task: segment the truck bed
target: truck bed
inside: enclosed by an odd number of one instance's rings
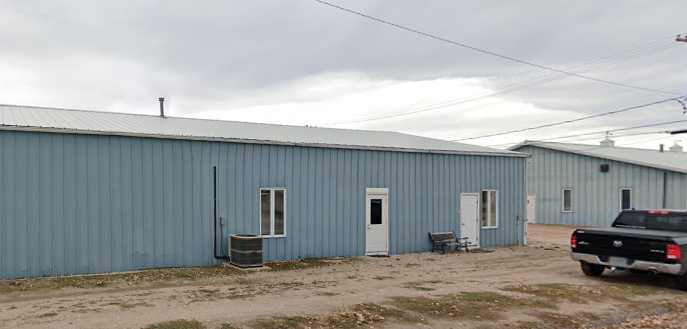
[[[623,228],[612,227],[608,228],[587,228],[577,230],[577,247],[575,252],[582,253],[591,254],[603,257],[624,257],[630,259],[666,263],[670,263],[666,258],[666,245],[687,239],[687,233],[681,232],[662,231],[630,228]]]

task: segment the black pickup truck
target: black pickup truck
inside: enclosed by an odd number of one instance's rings
[[[580,262],[582,271],[589,276],[601,276],[606,268],[610,268],[622,270],[641,271],[666,274],[676,276],[677,283],[682,289],[687,289],[687,263],[685,253],[687,246],[687,210],[627,210],[621,212],[610,228],[581,228],[574,231],[570,240],[572,259]]]

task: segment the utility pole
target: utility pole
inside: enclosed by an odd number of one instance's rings
[[[681,98],[683,99],[679,98],[674,99],[681,104],[683,108],[683,114],[687,113],[687,97],[686,97]],[[676,41],[679,42],[686,42],[687,44],[687,33],[683,35],[681,34],[677,34]],[[672,135],[682,134],[686,134],[687,133],[687,129],[683,129],[679,130],[671,131],[669,133]]]
[[[682,105],[683,109],[683,114],[687,113],[687,106],[686,101],[687,103],[687,97],[682,97],[682,99],[678,98],[676,100]],[[683,42],[687,43],[687,33],[683,35],[682,34],[678,34],[676,37],[676,41],[679,42]],[[680,132],[683,133],[685,132]]]

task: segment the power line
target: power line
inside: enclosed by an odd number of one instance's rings
[[[658,132],[652,132],[640,133],[626,134],[613,137],[616,138],[620,138],[637,136],[642,135],[654,135],[659,134],[663,135],[668,133],[665,131]],[[666,138],[668,136],[660,136],[658,137],[654,137],[647,139],[643,139],[636,141],[625,143],[622,145],[617,145],[619,146],[630,145],[658,140]],[[511,143],[494,145],[487,146],[489,147],[502,146],[513,146],[519,144],[519,142],[515,143]],[[600,145],[595,147],[583,150],[587,151],[609,147],[607,146],[602,146]],[[582,139],[574,140],[574,142],[577,142],[590,140],[590,138]],[[530,140],[530,142],[542,142],[545,140]]]
[[[617,146],[635,145],[633,144],[645,143],[653,141],[660,140],[666,138],[665,136],[660,136],[658,137],[654,137],[646,139],[642,139],[630,142],[624,143],[622,144],[624,145],[619,145]],[[600,145],[593,148],[582,150],[585,151],[595,150],[597,149],[606,148],[609,146],[602,146]]]
[[[608,136],[614,138],[619,138],[635,136],[648,135],[664,134],[668,135],[668,131],[664,130],[659,130],[661,131],[652,131],[642,132],[628,133],[616,135],[615,135]],[[593,136],[595,137],[590,137],[578,139],[574,139],[573,141],[581,141],[594,140],[599,138],[599,136]],[[568,143],[572,141],[563,141],[565,142],[560,142],[563,143]],[[543,140],[539,140],[542,141],[549,141],[545,139]]]
[[[624,145],[631,145],[648,142],[664,139],[666,137],[662,136],[660,137],[648,139],[643,139],[641,140],[628,143],[624,143]]]
[[[566,143],[574,143],[578,142],[598,139],[604,136],[594,136],[592,137],[580,138],[576,138],[571,140],[563,141],[552,141],[552,139],[527,139],[527,141],[536,142],[543,142]],[[668,134],[670,131],[661,130],[659,131],[640,132],[634,133],[630,133],[618,135],[613,135],[608,137],[617,138],[621,138],[633,136],[647,135],[664,134]],[[519,144],[521,142],[511,142],[509,143],[495,144],[487,145],[487,147],[500,147]],[[583,137],[582,135],[578,137]]]
[[[595,135],[614,132],[624,131],[638,129],[654,127],[671,124],[687,122],[687,119],[683,119],[681,120],[674,120],[656,123],[648,124],[641,125],[637,126],[613,129],[603,130],[594,132],[577,134],[540,139],[538,140],[544,141],[548,141],[560,139],[564,139],[574,137],[578,137],[591,135]]]
[[[621,138],[635,136],[648,135],[665,134],[669,134],[669,131],[665,130],[656,131],[640,132],[623,134],[619,135],[613,135],[609,137],[616,138]],[[559,142],[554,143],[570,143],[591,140],[598,139],[604,136],[593,136],[595,137],[582,138]],[[505,146],[516,145],[521,142],[511,142],[509,143],[495,144],[487,145],[487,147],[501,147]],[[535,142],[548,142],[554,140],[555,138],[550,139],[528,139],[528,141]],[[565,136],[566,137],[573,137],[571,136],[581,137],[587,135],[592,135],[590,134],[585,134]],[[600,133],[593,133],[597,135]]]
[[[453,40],[399,24],[386,20],[358,11],[351,9],[323,0],[313,0],[321,4],[380,23],[402,30],[456,46],[468,49],[484,54],[503,59],[509,61],[571,76],[591,81],[627,88],[675,96],[679,94],[676,93],[650,88],[635,86],[623,83],[597,78],[568,71],[517,58],[467,44],[466,43]]]
[[[432,111],[446,107],[464,104],[477,101],[483,99],[489,98],[494,96],[506,94],[521,89],[527,86],[513,86],[515,87],[506,88],[498,91],[469,98],[460,99],[448,102],[449,103],[442,103],[421,108],[407,112],[397,113],[370,118],[346,121],[341,121],[329,124],[331,125],[350,124],[375,121],[405,116]]]
[[[325,123],[321,125],[333,125],[352,124],[370,122],[400,117],[438,110],[447,107],[465,104],[500,95],[507,94],[546,82],[556,81],[567,76],[558,77],[544,76],[528,80],[522,83],[513,83],[502,89],[494,91],[490,93],[468,98],[459,98],[438,103],[428,105],[404,112],[398,113],[394,113],[372,117]],[[595,59],[587,62],[570,68],[571,69],[580,69],[586,66],[596,65],[602,63],[610,58],[610,56]],[[645,49],[640,49],[636,50],[628,50],[633,55],[637,55],[637,52]],[[662,51],[668,49],[668,47],[660,50]]]
[[[616,114],[626,112],[643,108],[667,102],[676,100],[676,98],[669,98],[644,104],[620,109],[580,117],[573,119],[565,120],[531,127],[509,130],[485,135],[449,140],[454,142],[461,141],[479,139],[497,136],[528,131],[556,126],[585,120],[595,118]]]

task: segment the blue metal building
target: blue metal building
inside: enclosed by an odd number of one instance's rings
[[[634,208],[643,209],[659,208],[680,209],[687,209],[687,155],[678,144],[668,149],[655,150],[621,147],[616,147],[611,140],[607,139],[599,145],[527,141],[510,149],[531,155],[527,162],[527,221],[545,224],[561,224],[587,226],[609,226],[621,210]]]
[[[218,264],[212,244],[218,243],[217,253],[227,255],[227,236],[234,233],[264,234],[265,260],[285,260],[309,257],[351,256],[370,254],[393,254],[429,251],[428,231],[461,231],[486,247],[522,244],[524,240],[525,185],[525,158],[523,154],[390,132],[316,128],[3,105],[0,109],[0,278],[34,277],[120,271],[161,267],[204,266]]]

